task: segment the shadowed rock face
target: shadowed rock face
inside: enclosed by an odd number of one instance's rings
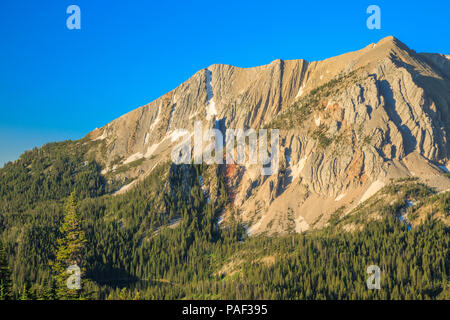
[[[268,65],[251,68],[240,68],[227,65],[213,65],[198,72],[180,86],[147,105],[134,110],[88,135],[91,151],[102,164],[106,175],[114,175],[119,167],[121,177],[142,179],[159,164],[170,161],[170,153],[175,144],[188,136],[182,129],[192,132],[194,121],[203,121],[203,128],[258,128],[264,127],[280,129],[280,171],[269,177],[260,176],[259,166],[249,165],[230,170],[229,185],[234,195],[233,207],[237,209],[252,235],[263,231],[281,232],[293,229],[299,232],[324,226],[333,212],[344,205],[347,211],[376,192],[393,178],[415,176],[439,190],[450,189],[450,180],[443,176],[445,166],[450,166],[450,146],[448,141],[450,129],[450,57],[439,54],[418,54],[393,37],[388,37],[361,50],[317,62],[275,60]],[[131,189],[131,184],[121,191]]]

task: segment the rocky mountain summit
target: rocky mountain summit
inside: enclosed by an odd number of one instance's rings
[[[109,180],[121,181],[123,186],[117,193],[127,192],[159,166],[171,161],[171,152],[176,144],[187,138],[186,131],[194,133],[194,121],[201,121],[204,128],[266,129],[280,129],[280,164],[278,172],[271,176],[261,176],[259,165],[222,165],[231,198],[231,205],[222,213],[225,223],[232,213],[237,215],[247,227],[250,234],[296,231],[300,232],[325,226],[337,209],[347,214],[367,200],[392,180],[407,177],[414,177],[439,191],[450,190],[450,180],[446,174],[450,168],[450,56],[427,53],[417,53],[395,38],[389,37],[357,51],[320,61],[310,62],[303,60],[276,60],[267,65],[250,68],[240,68],[228,65],[216,64],[199,71],[178,87],[152,102],[128,113],[103,127],[92,132],[83,140],[88,149],[87,157],[94,158],[102,167],[102,174]],[[215,173],[203,178],[203,188],[213,202],[217,195],[214,186]]]

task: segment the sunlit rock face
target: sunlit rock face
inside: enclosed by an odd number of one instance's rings
[[[259,165],[247,164],[224,168],[233,203],[230,207],[237,212],[251,234],[294,231],[298,232],[323,227],[338,208],[345,207],[346,212],[372,196],[392,179],[408,176],[416,176],[438,190],[450,189],[450,181],[443,175],[450,164],[450,146],[448,141],[450,129],[450,67],[449,56],[438,54],[418,54],[393,37],[388,37],[363,49],[321,61],[309,62],[302,60],[276,60],[267,65],[250,68],[242,68],[218,64],[199,71],[178,87],[152,102],[128,113],[105,126],[90,133],[86,143],[90,145],[90,152],[103,166],[102,174],[133,180],[118,192],[125,192],[151,172],[156,166],[171,161],[171,152],[176,144],[192,137],[195,121],[200,121],[203,128],[233,129],[280,129],[280,153],[279,170],[271,176],[261,176]],[[208,189],[213,179],[204,178],[204,188]],[[227,221],[228,212],[224,212],[223,217]]]

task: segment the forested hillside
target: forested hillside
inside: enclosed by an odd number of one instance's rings
[[[339,231],[347,218],[336,217],[326,229],[300,234],[248,237],[241,222],[236,218],[218,225],[218,217],[224,209],[230,210],[223,174],[220,167],[215,168],[220,199],[211,203],[201,189],[201,177],[207,166],[193,165],[174,166],[167,163],[158,167],[142,182],[125,194],[112,196],[96,162],[83,159],[81,142],[64,142],[50,145],[26,153],[16,162],[7,164],[0,172],[0,238],[5,250],[0,250],[3,262],[0,285],[3,298],[27,299],[57,299],[57,285],[51,265],[55,260],[65,212],[64,204],[73,190],[77,196],[77,210],[86,240],[83,257],[86,272],[82,298],[95,299],[382,299],[424,299],[449,298],[449,228],[439,219],[431,215],[415,227],[399,222],[396,216],[403,206],[379,205],[379,220],[367,219],[358,231],[348,232]],[[404,197],[421,196],[424,204],[433,197],[436,210],[448,214],[449,194],[436,197],[431,190],[417,185],[418,191],[405,193]],[[382,270],[381,290],[367,290],[367,265],[377,264]],[[399,190],[411,190],[410,180],[409,189],[402,185],[389,192],[399,194]]]

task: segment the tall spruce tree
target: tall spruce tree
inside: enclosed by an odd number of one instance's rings
[[[5,249],[1,241],[0,242],[0,300],[7,300],[11,298],[11,274],[9,269],[7,257]]]
[[[58,241],[58,247],[56,255],[56,259],[52,265],[55,277],[57,288],[56,292],[58,299],[79,299],[84,297],[82,289],[84,270],[84,255],[86,239],[81,224],[81,218],[77,208],[78,206],[75,192],[73,192],[68,199],[66,204],[64,221],[60,229],[61,237]],[[76,277],[81,278],[80,287],[77,287]]]

